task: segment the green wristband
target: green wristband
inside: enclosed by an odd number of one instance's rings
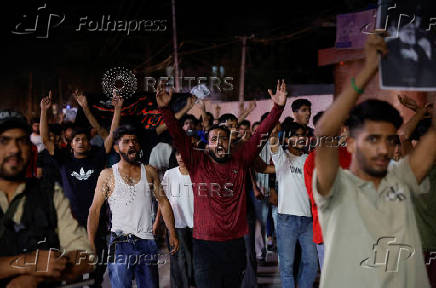
[[[355,78],[353,76],[351,79],[351,83],[352,87],[358,94],[362,94],[364,93],[364,89],[362,89],[358,88],[355,82]]]

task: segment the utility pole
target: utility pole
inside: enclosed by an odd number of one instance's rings
[[[174,73],[175,77],[174,81],[175,85],[175,92],[179,92],[180,90],[179,76],[178,59],[178,51],[177,53],[178,47],[177,43],[176,24],[175,5],[175,0],[172,0],[172,16],[173,36],[174,56]]]
[[[244,98],[245,90],[244,92],[245,86],[245,75],[246,55],[246,47],[247,39],[250,39],[255,38],[254,37],[253,33],[250,37],[246,36],[239,37],[242,41],[242,46],[241,61],[239,81],[239,113],[241,114],[244,108]]]

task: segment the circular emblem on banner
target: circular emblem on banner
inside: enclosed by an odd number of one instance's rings
[[[132,96],[135,92],[137,88],[137,80],[135,76],[131,71],[126,68],[122,67],[114,67],[105,72],[102,79],[102,85],[103,91],[106,96],[111,99],[113,95],[114,89],[117,93],[117,94],[126,99]]]

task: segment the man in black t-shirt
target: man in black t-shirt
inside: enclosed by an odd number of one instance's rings
[[[118,128],[120,117],[120,113],[123,102],[122,98],[118,97],[114,94],[113,103],[115,109],[110,132],[105,136],[105,147],[95,147],[90,144],[90,136],[89,129],[74,128],[71,137],[70,149],[60,149],[56,147],[53,140],[49,138],[47,118],[47,111],[51,105],[51,91],[48,96],[41,100],[41,106],[40,129],[43,142],[55,165],[59,170],[61,176],[64,193],[70,202],[72,214],[81,226],[87,228],[87,220],[89,211],[94,195],[95,189],[100,172],[105,168],[106,154],[110,152],[112,147],[112,139],[113,131]],[[96,240],[97,255],[101,255],[101,250],[105,248],[104,234],[105,228],[102,224],[99,228],[101,239],[101,244]],[[105,269],[105,265],[98,265],[96,271],[96,285],[100,284]],[[86,104],[86,97],[82,94],[76,93],[76,99],[81,106]],[[90,122],[95,126],[97,122],[94,117],[89,117]]]
[[[70,200],[71,207],[73,215],[76,218],[80,225],[86,227],[87,223],[88,211],[94,196],[94,192],[99,174],[105,167],[106,154],[104,148],[90,145],[89,140],[89,134],[88,130],[80,129],[74,129],[71,143],[73,154],[65,149],[55,149],[51,156],[53,161],[61,176],[65,196]],[[82,148],[83,153],[79,152]]]

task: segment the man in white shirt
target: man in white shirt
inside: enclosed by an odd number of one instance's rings
[[[37,148],[38,153],[42,152],[45,148],[44,143],[43,145],[42,139],[40,134],[39,125],[39,118],[32,118],[31,124],[32,130],[32,134],[31,132],[30,139],[31,141]]]
[[[131,288],[134,276],[138,287],[159,287],[158,266],[159,251],[152,232],[152,193],[156,197],[166,225],[169,231],[169,247],[171,255],[178,250],[179,244],[175,233],[173,212],[167,198],[164,194],[156,170],[149,165],[145,165],[140,162],[140,147],[136,129],[129,125],[124,125],[114,131],[114,151],[120,155],[120,161],[100,173],[92,204],[89,211],[87,230],[91,246],[95,246],[95,237],[98,227],[101,208],[103,204],[107,199],[112,215],[111,237],[109,246],[108,267],[109,276],[112,288]]]
[[[176,152],[175,154],[177,162],[179,166],[166,171],[163,178],[162,183],[163,188],[174,212],[176,234],[179,240],[180,248],[178,252],[171,256],[170,264],[170,271],[171,287],[179,287],[188,288],[194,285],[194,280],[192,250],[192,232],[193,224],[194,202],[192,183],[187,169],[183,161],[180,153]],[[155,221],[159,221],[160,217]]]
[[[303,171],[307,154],[304,153],[307,131],[306,127],[297,123],[291,123],[284,133],[288,148],[286,152],[277,141],[277,126],[274,130],[270,142],[273,164],[274,162],[278,183],[278,211],[277,240],[278,252],[280,260],[279,265],[281,281],[283,287],[295,287],[296,281],[299,288],[304,288],[313,287],[313,283],[317,274],[318,268],[317,250],[313,240],[313,227],[310,203],[306,189]],[[295,247],[298,240],[302,249],[301,265],[298,279],[295,281],[293,273],[293,268],[295,256]]]
[[[384,288],[429,287],[422,251],[421,239],[417,227],[412,196],[425,192],[425,185],[420,185],[430,170],[436,158],[436,124],[423,136],[413,152],[401,160],[399,164],[388,171],[388,165],[394,153],[397,130],[402,125],[402,119],[398,111],[388,102],[373,99],[367,100],[354,107],[365,86],[373,77],[378,69],[379,57],[387,54],[386,45],[382,37],[374,34],[369,36],[365,46],[366,57],[364,67],[338,97],[320,119],[315,132],[316,136],[326,140],[316,148],[315,169],[313,176],[313,194],[319,209],[325,247],[325,259],[322,271],[320,287],[363,287]],[[349,114],[348,125],[350,136],[347,140],[347,149],[352,155],[350,170],[346,171],[339,167],[338,150],[328,139],[336,135]]]

